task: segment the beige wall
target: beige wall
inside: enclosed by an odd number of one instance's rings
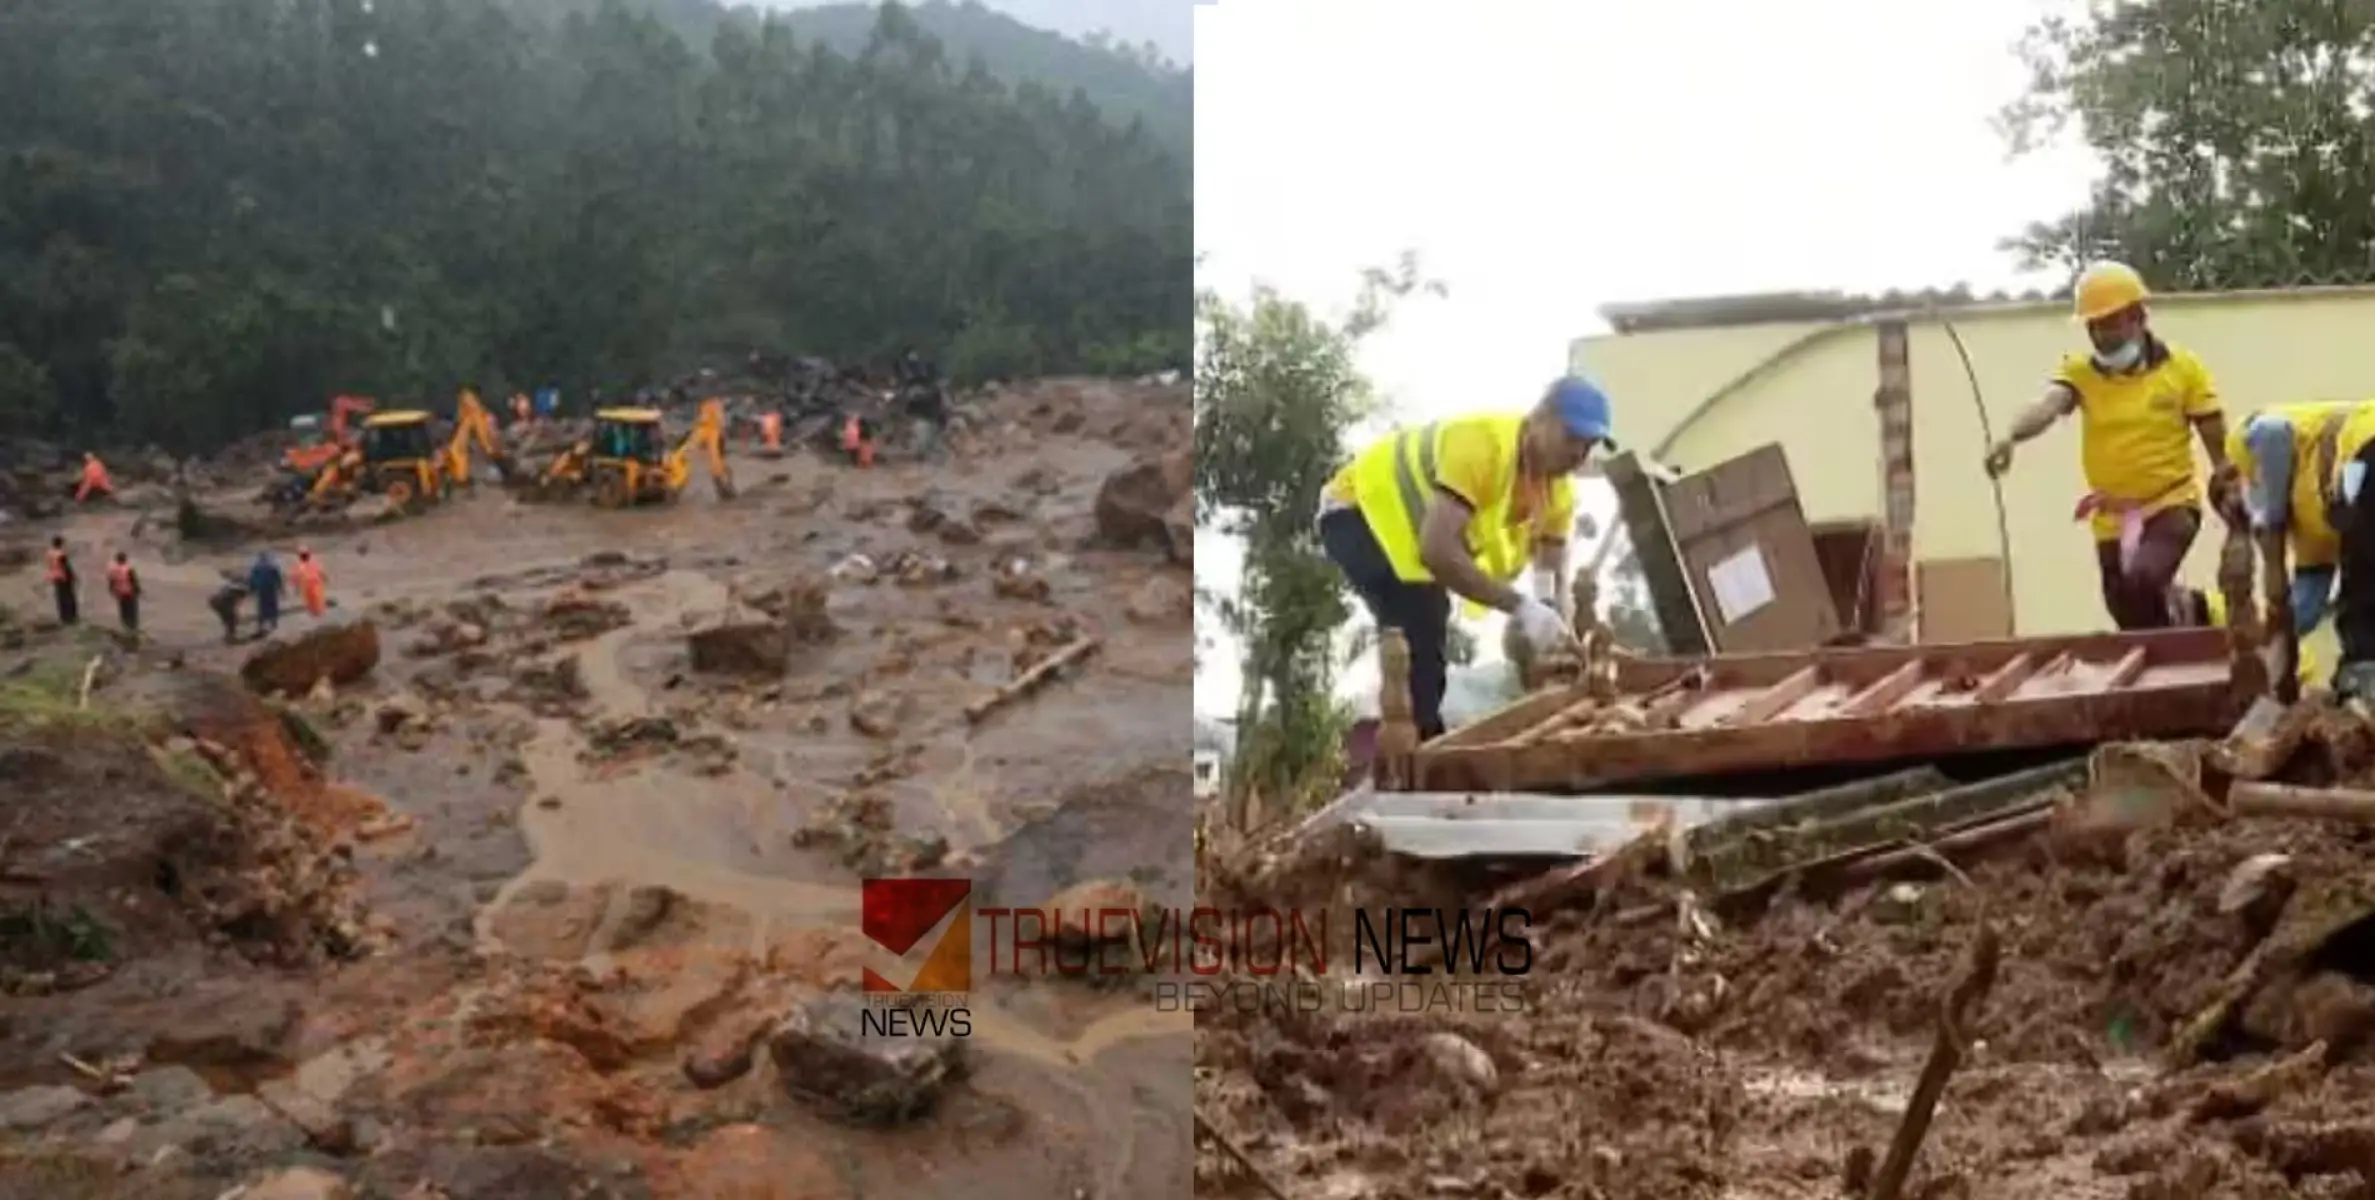
[[[1585,337],[1571,347],[1572,364],[1602,381],[1616,402],[1618,439],[1691,471],[1771,441],[1785,446],[1809,520],[1879,515],[1876,335],[1870,324],[1797,324]],[[1915,559],[1997,556],[2001,542],[1988,480],[1981,466],[1985,443],[1973,390],[1947,331],[1950,325],[1968,350],[1989,420],[1999,434],[2040,393],[2062,355],[2083,345],[2060,305],[2011,305],[1910,318],[1916,474]],[[2318,290],[2165,297],[2155,305],[2156,329],[2204,358],[2234,419],[2269,403],[2375,396],[2375,345],[2363,332],[2375,324],[2375,289]],[[2067,423],[2025,447],[2003,487],[2019,633],[2049,634],[2107,627],[2097,594],[2089,533],[2069,515],[2083,491],[2074,423]],[[2213,519],[2188,561],[2188,579],[2207,584],[2219,529]]]

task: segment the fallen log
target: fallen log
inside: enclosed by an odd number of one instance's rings
[[[967,706],[965,711],[968,723],[977,723],[1007,704],[1038,689],[1070,665],[1094,652],[1101,644],[1097,639],[1084,637],[1066,645],[988,696]]]
[[[2350,823],[2375,825],[2375,790],[2344,788],[2316,788],[2252,781],[2233,783],[2228,794],[2228,808],[2236,816],[2292,817],[2345,821]]]

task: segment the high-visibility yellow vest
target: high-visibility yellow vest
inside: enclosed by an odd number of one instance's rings
[[[1421,559],[1420,530],[1426,508],[1437,487],[1437,460],[1447,429],[1478,422],[1490,429],[1495,447],[1491,493],[1471,515],[1465,530],[1466,545],[1484,574],[1503,585],[1513,581],[1529,562],[1534,541],[1543,537],[1565,538],[1568,531],[1537,528],[1550,513],[1572,511],[1572,480],[1564,475],[1551,481],[1533,520],[1513,527],[1510,514],[1518,492],[1518,450],[1524,415],[1486,415],[1450,419],[1392,433],[1364,450],[1340,474],[1335,484],[1349,482],[1351,497],[1400,579],[1417,584],[1435,581]],[[1480,614],[1485,607],[1468,600],[1467,611]]]
[[[2226,438],[2226,452],[2247,488],[2256,477],[2258,464],[2244,432],[2251,419],[2273,417],[2289,425],[2293,432],[2295,462],[2289,497],[2288,536],[2296,566],[2331,567],[2339,560],[2339,541],[2327,515],[2327,498],[2335,468],[2332,458],[2338,447],[2338,439],[2328,435],[2337,432],[2340,424],[2360,406],[2344,402],[2316,402],[2268,407],[2232,427]]]

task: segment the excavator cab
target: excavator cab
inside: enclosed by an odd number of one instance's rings
[[[660,412],[649,408],[614,408],[597,411],[591,459],[595,504],[607,507],[619,507],[669,498],[674,493],[668,481]]]
[[[440,469],[443,462],[433,439],[429,413],[417,409],[379,413],[365,420],[360,446],[364,481],[398,505],[435,500],[442,494],[443,474]]]

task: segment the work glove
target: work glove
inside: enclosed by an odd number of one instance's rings
[[[1572,631],[1555,607],[1538,598],[1526,597],[1510,614],[1511,621],[1525,639],[1538,650],[1547,651],[1563,646],[1572,640]]]

